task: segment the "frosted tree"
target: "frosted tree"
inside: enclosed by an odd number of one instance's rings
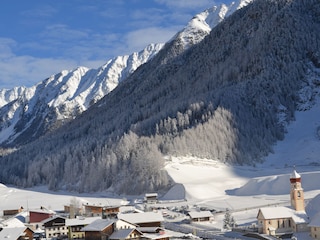
[[[229,209],[226,209],[226,212],[224,216],[223,223],[223,228],[227,230],[230,230],[237,225],[236,224],[234,217],[231,214]]]

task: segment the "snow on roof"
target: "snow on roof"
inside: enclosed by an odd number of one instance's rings
[[[48,209],[47,209],[43,207],[41,207],[41,208],[28,211],[31,213],[32,212],[36,213],[51,214],[55,214],[55,211]]]
[[[311,221],[308,226],[311,227],[320,227],[320,212],[316,214],[315,214],[313,218],[312,217]]]
[[[120,219],[130,223],[139,224],[137,223],[155,222],[160,222],[164,221],[162,214],[158,212],[144,212],[142,213],[131,213],[123,214],[119,213],[118,215],[118,219]]]
[[[113,224],[114,222],[115,221],[104,219],[98,219],[94,221],[88,225],[81,229],[83,230],[80,231],[101,231],[105,229],[107,227]]]
[[[133,229],[120,229],[120,230],[113,232],[111,236],[110,235],[109,239],[127,239],[127,238],[133,231],[137,231],[138,232],[142,235],[143,234],[138,231],[139,230]]]
[[[19,237],[24,235],[24,230],[25,232],[26,227],[12,227],[8,228],[3,228],[0,232],[0,239],[18,239]]]
[[[20,220],[14,217],[15,218],[10,218],[0,223],[2,224],[2,225],[10,228],[14,228],[25,227],[24,223],[20,221]]]
[[[193,211],[188,213],[191,218],[202,218],[209,217],[213,217],[213,214],[209,211]]]
[[[290,178],[295,178],[293,179],[301,178],[301,175],[296,172],[296,170],[293,170],[292,174],[291,174]]]
[[[260,208],[259,210],[262,214],[265,219],[269,219],[288,218],[292,218],[295,223],[306,223],[308,222],[308,218],[307,214],[303,211],[296,211],[290,208],[286,207],[263,207],[265,208]]]
[[[66,226],[78,226],[87,225],[93,222],[98,219],[101,219],[101,217],[89,217],[87,218],[81,217],[77,218],[71,219],[66,219]]]
[[[145,197],[156,197],[159,195],[156,193],[147,193],[146,192]]]
[[[168,231],[162,231],[164,232],[152,234],[148,233],[146,234],[145,232],[143,235],[145,238],[150,239],[158,239],[171,238],[175,235],[172,232]]]
[[[145,233],[155,233],[161,231],[159,230],[163,230],[163,228],[159,227],[139,227],[137,228],[140,232]]]

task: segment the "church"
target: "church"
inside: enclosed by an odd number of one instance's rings
[[[260,208],[257,215],[258,223],[258,230],[260,234],[265,234],[273,236],[280,237],[284,235],[291,234],[297,232],[305,232],[309,231],[308,224],[308,217],[305,211],[304,192],[301,183],[301,176],[294,170],[290,177],[291,190],[290,191],[290,197],[291,207],[270,207]]]

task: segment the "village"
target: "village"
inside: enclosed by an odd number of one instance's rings
[[[266,206],[251,210],[256,212],[256,219],[252,222],[242,223],[238,225],[233,216],[233,212],[228,210],[222,211],[192,204],[185,200],[161,200],[157,193],[146,193],[142,199],[115,206],[98,204],[80,203],[75,197],[58,212],[41,206],[37,209],[28,209],[20,208],[3,210],[0,226],[0,239],[30,240],[37,239],[83,239],[87,240],[122,239],[200,239],[298,239],[298,236],[305,236],[300,239],[320,239],[320,219],[317,213],[312,219],[306,214],[304,193],[301,181],[301,175],[294,170],[288,180],[288,184],[291,188],[290,195],[290,206]],[[220,228],[217,224],[220,220]]]

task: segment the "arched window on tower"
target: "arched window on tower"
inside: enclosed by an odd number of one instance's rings
[[[297,193],[297,197],[300,198],[301,196],[301,194],[299,190]]]

